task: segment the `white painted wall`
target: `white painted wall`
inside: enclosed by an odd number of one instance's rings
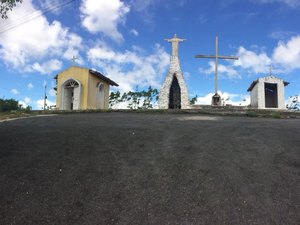
[[[284,85],[284,81],[281,79],[273,76],[269,76],[267,77],[263,77],[258,79],[258,83],[255,85],[250,94],[251,100],[251,106],[255,108],[262,109],[266,109],[265,104],[265,83],[268,83],[277,84],[278,104],[278,109],[284,109],[286,108],[285,103],[284,90],[285,86]]]
[[[258,108],[258,85],[255,85],[250,94],[251,103],[250,103],[252,107]]]

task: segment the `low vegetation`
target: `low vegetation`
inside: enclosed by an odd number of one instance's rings
[[[5,112],[18,111],[22,110],[29,111],[32,109],[30,108],[32,107],[28,106],[24,108],[20,103],[19,105],[19,102],[13,99],[0,99],[0,112]]]
[[[157,104],[158,98],[158,89],[153,89],[150,85],[147,90],[139,91],[137,86],[136,91],[133,91],[125,92],[121,95],[120,91],[112,92],[110,93],[109,100],[109,104],[110,108],[115,109],[117,109],[120,104],[123,103],[127,104],[127,108],[130,109],[153,109],[155,104]]]

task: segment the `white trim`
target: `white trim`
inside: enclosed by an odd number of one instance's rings
[[[64,105],[64,100],[63,102],[65,95],[65,87],[64,87],[68,81],[72,80],[76,81],[79,85],[79,108],[78,108],[80,111],[81,107],[82,90],[82,86],[81,82],[76,79],[75,79],[71,77],[69,78],[68,78],[64,81],[60,87],[60,103],[59,110],[66,110],[65,106]]]

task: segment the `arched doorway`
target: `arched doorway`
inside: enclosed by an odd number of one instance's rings
[[[170,88],[169,99],[169,108],[172,109],[181,109],[181,92],[177,77],[176,77],[174,73],[172,83]]]
[[[68,80],[64,82],[64,83],[61,87],[61,109],[64,110],[76,110],[80,109],[80,100],[81,90],[81,86],[80,82],[73,79],[68,79]]]
[[[97,87],[97,109],[104,109],[104,85],[102,82],[98,84]]]

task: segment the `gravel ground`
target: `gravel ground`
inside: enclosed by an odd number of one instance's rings
[[[278,224],[300,225],[300,120],[293,120],[233,117],[219,117],[195,115],[116,113],[90,113],[36,117],[8,121],[0,123],[0,224],[40,225],[49,224],[73,225],[78,224],[238,224]]]

